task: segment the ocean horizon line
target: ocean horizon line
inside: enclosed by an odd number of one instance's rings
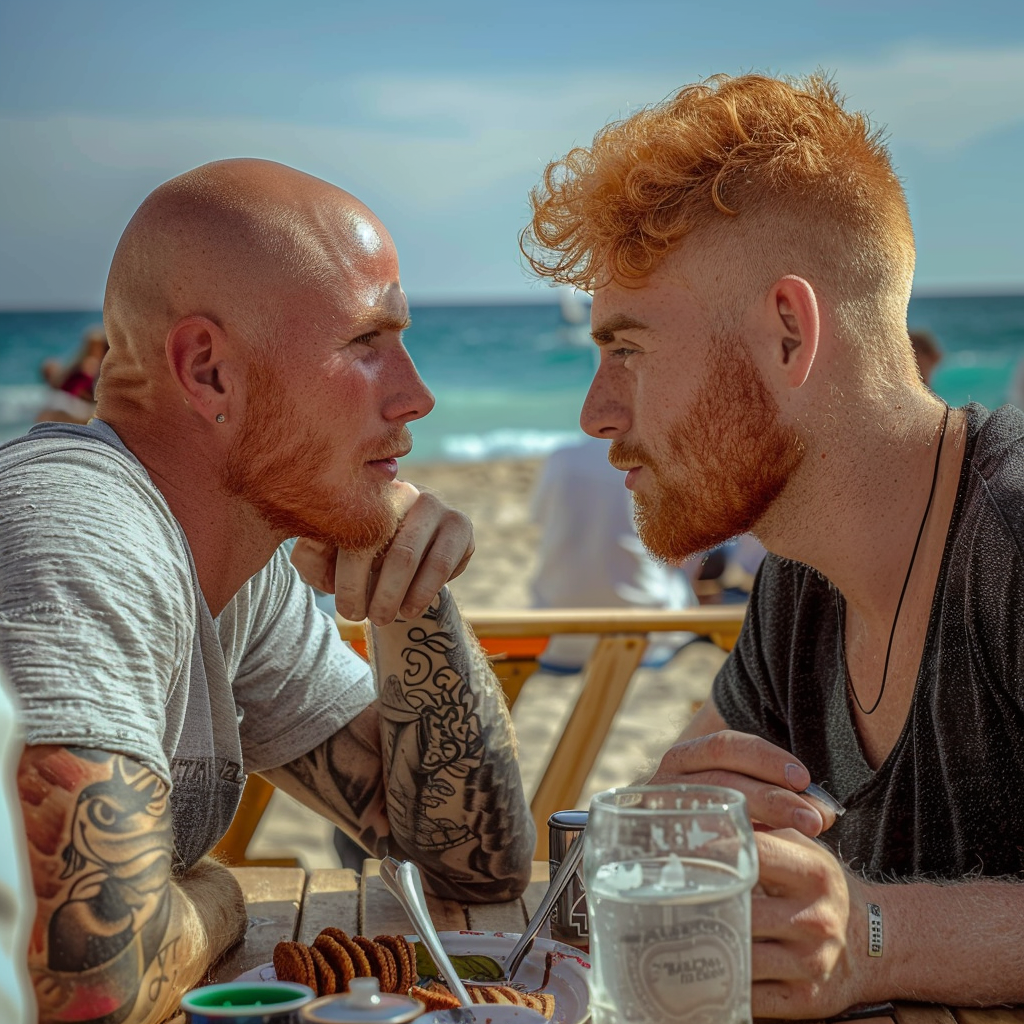
[[[553,288],[549,297],[507,295],[488,298],[468,297],[458,298],[436,297],[410,298],[410,309],[462,309],[516,307],[514,308],[559,306],[557,290]],[[1024,282],[1018,285],[960,286],[947,288],[942,286],[925,286],[912,292],[911,299],[972,299],[976,298],[1015,299],[1024,298]],[[53,314],[68,315],[101,314],[101,308],[97,306],[56,305],[38,306],[12,306],[0,305],[0,315]]]

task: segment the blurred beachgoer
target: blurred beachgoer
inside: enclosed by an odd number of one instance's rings
[[[468,518],[395,477],[411,442],[407,426],[434,405],[401,340],[409,317],[394,245],[380,220],[353,196],[319,179],[268,161],[231,160],[200,167],[158,187],[134,214],[114,253],[103,309],[110,345],[99,381],[97,416],[87,425],[42,424],[0,450],[0,656],[20,697],[27,744],[19,769],[38,906],[30,964],[43,1020],[161,1021],[247,925],[242,895],[231,873],[205,856],[230,825],[247,772],[255,771],[348,831],[367,851],[415,859],[435,893],[466,901],[509,900],[527,885],[535,839],[503,692],[444,586],[467,562],[474,544]],[[345,646],[298,571],[351,619],[371,619],[373,672]],[[290,565],[282,542],[299,535]]]
[[[28,1024],[36,1019],[35,1005],[27,970],[29,932],[35,909],[25,841],[25,830],[16,783],[17,768],[23,741],[16,725],[15,710],[10,698],[4,673],[0,666],[0,1019],[7,1024]]]
[[[916,361],[924,384],[930,387],[932,376],[937,365],[941,362],[943,353],[934,334],[926,329],[914,329],[909,331],[909,336]]]
[[[740,639],[719,673],[710,699],[660,764],[656,781],[711,781],[743,791],[752,818],[769,828],[756,834],[761,878],[753,912],[753,1015],[820,1019],[861,1001],[900,998],[972,1006],[1024,1002],[1024,798],[1018,767],[1024,757],[1024,414],[1012,407],[951,409],[923,384],[908,343],[906,317],[916,254],[906,199],[881,137],[862,115],[844,111],[836,85],[818,75],[799,80],[722,74],[601,129],[592,144],[547,167],[522,244],[537,273],[593,293],[592,332],[602,356],[580,419],[587,433],[611,441],[610,458],[635,496],[640,536],[651,552],[673,563],[750,529],[767,547]],[[813,779],[847,807],[842,818],[803,792]]]
[[[532,518],[542,527],[537,570],[531,582],[532,605],[541,608],[596,608],[637,607],[673,609],[692,607],[698,602],[683,570],[656,562],[641,545],[633,521],[631,496],[621,486],[621,475],[608,463],[608,444],[590,437],[554,451],[544,463],[532,501]],[[549,671],[566,673],[580,671],[598,642],[594,635],[552,637],[540,659],[541,667]],[[687,632],[651,635],[642,664],[654,668],[665,664],[693,635]]]
[[[55,359],[48,359],[41,365],[41,375],[54,392],[48,398],[47,406],[36,416],[36,422],[52,422],[87,423],[95,411],[95,387],[103,360],[109,348],[105,332],[101,324],[90,328],[85,333],[80,350],[72,361],[66,365]]]

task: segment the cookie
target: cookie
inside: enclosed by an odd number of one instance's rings
[[[313,947],[309,950],[315,972],[316,984],[314,989],[319,996],[334,994],[337,990],[337,976],[319,949]]]
[[[361,935],[353,936],[353,941],[363,950],[369,963],[372,975],[378,979],[381,992],[388,993],[395,992],[398,981],[397,972],[394,958],[392,953],[382,945]]]
[[[395,991],[404,994],[418,981],[415,952],[413,945],[401,935],[378,935],[372,940],[390,951],[394,960],[397,977]]]
[[[364,951],[341,929],[331,927],[321,930],[318,938],[328,937],[334,940],[348,953],[354,968],[356,977],[368,977],[372,975],[369,961]]]
[[[335,975],[335,992],[348,992],[349,983],[356,974],[356,970],[351,958],[345,948],[333,938],[322,933],[314,941],[313,948],[319,951],[328,965]]]
[[[273,962],[276,975],[279,980],[304,984],[317,991],[317,981],[313,961],[308,947],[294,940],[276,943],[273,953]]]

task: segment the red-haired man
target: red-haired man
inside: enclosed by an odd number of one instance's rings
[[[602,356],[581,417],[586,432],[610,441],[610,461],[626,473],[642,538],[654,554],[674,562],[750,529],[771,552],[759,573],[741,638],[715,681],[712,697],[665,756],[654,779],[723,783],[744,791],[759,831],[760,883],[753,904],[753,1005],[756,1016],[821,1016],[865,1000],[900,998],[979,1004],[1024,1000],[1024,555],[1024,416],[1014,409],[949,408],[920,382],[905,323],[916,252],[905,197],[884,145],[862,116],[845,111],[833,84],[817,76],[793,82],[753,75],[713,78],[599,132],[590,148],[577,148],[547,170],[523,244],[538,274],[593,291],[592,330]],[[840,819],[801,792],[812,782],[823,783],[847,808]]]

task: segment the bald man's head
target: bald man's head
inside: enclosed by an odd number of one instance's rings
[[[147,197],[123,233],[111,264],[104,304],[104,319],[112,346],[100,392],[121,387],[131,391],[160,385],[166,361],[164,346],[170,328],[184,317],[203,316],[260,346],[270,347],[281,323],[282,309],[307,304],[310,296],[342,290],[354,266],[393,243],[374,214],[350,194],[318,178],[270,161],[239,159],[207,164],[166,182]]]

